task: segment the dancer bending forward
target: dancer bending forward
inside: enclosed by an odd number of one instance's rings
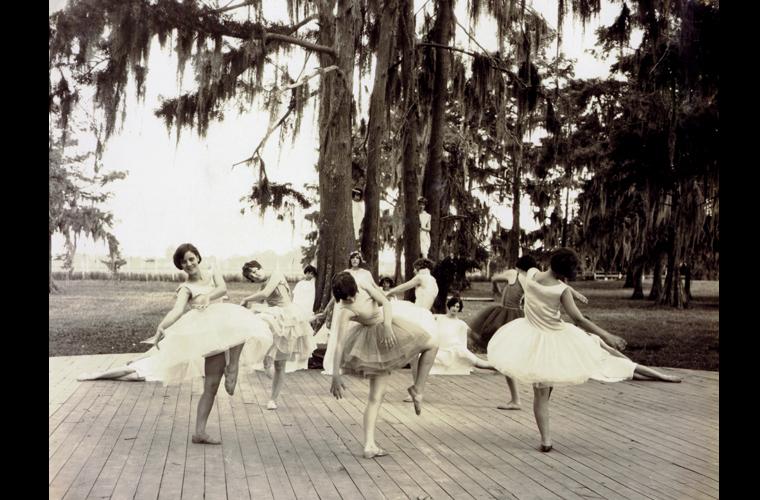
[[[374,287],[356,281],[349,272],[341,272],[334,277],[332,285],[333,294],[341,309],[336,309],[337,316],[335,326],[336,345],[333,362],[331,393],[339,400],[343,397],[345,389],[341,374],[352,375],[369,378],[369,391],[367,405],[364,412],[364,458],[370,458],[388,454],[376,444],[375,435],[377,417],[387,386],[387,379],[392,371],[402,367],[420,353],[435,347],[430,336],[415,317],[405,317],[395,314],[393,305]]]

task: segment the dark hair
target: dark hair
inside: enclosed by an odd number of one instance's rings
[[[242,267],[242,273],[244,277],[250,281],[255,281],[250,277],[249,273],[255,269],[261,269],[262,267],[259,262],[255,260],[252,260],[245,263]]]
[[[431,271],[435,268],[435,264],[432,260],[425,258],[420,258],[413,262],[413,268],[417,270],[422,269],[430,269]]]
[[[395,286],[395,282],[394,281],[391,277],[386,276],[382,276],[379,281],[379,285],[382,287],[385,282],[388,282],[391,287]]]
[[[524,271],[528,271],[529,269],[537,267],[537,261],[533,256],[529,255],[523,255],[516,261],[515,267]]]
[[[460,311],[464,310],[463,309],[463,302],[461,298],[457,296],[452,296],[447,300],[446,305],[447,309],[450,309],[453,305],[458,304],[460,305]]]
[[[353,276],[348,271],[342,271],[335,275],[332,281],[332,291],[334,298],[338,301],[343,300],[356,295],[358,291],[358,286]]]
[[[558,249],[552,253],[550,261],[550,268],[558,277],[573,280],[576,276],[579,264],[579,258],[575,251],[569,248],[564,247]]]
[[[311,265],[307,265],[303,270],[303,272],[304,274],[311,273],[316,277],[318,274],[316,267],[315,267]]]
[[[176,268],[181,270],[182,268],[181,263],[183,259],[185,254],[189,251],[194,253],[198,258],[199,263],[203,260],[197,248],[193,244],[189,243],[184,243],[177,247],[174,253],[173,258],[173,262]]]
[[[358,256],[360,261],[360,265],[365,262],[361,253],[361,252],[354,250],[356,251],[352,251],[349,255],[348,262],[348,266],[350,269],[351,265],[351,259],[356,256]]]

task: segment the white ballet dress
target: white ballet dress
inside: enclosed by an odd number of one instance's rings
[[[218,354],[223,354],[232,347],[244,344],[239,363],[240,370],[251,370],[256,363],[261,362],[272,342],[272,334],[267,324],[240,305],[224,302],[222,298],[214,300],[204,310],[192,308],[192,300],[200,295],[212,292],[216,287],[212,271],[208,271],[212,277],[207,283],[186,282],[177,287],[177,292],[184,288],[190,292],[190,297],[184,313],[177,321],[165,330],[165,338],[159,342],[159,349],[151,348],[150,355],[131,364],[138,374],[149,380],[158,380],[166,384],[176,383],[191,378],[204,375],[205,367],[205,358]]]
[[[615,382],[631,379],[636,366],[630,359],[613,356],[601,347],[600,338],[560,319],[561,296],[567,287],[563,282],[549,286],[538,283],[534,278],[538,269],[529,270],[525,285],[525,317],[514,319],[497,330],[487,345],[488,359],[498,371],[521,382],[544,386],[580,384],[592,379],[607,382]]]
[[[273,347],[267,355],[271,361],[285,361],[285,372],[291,372],[308,368],[308,361],[316,347],[314,340],[314,332],[303,310],[291,301],[289,288],[284,278],[276,275],[273,279],[282,279],[266,299],[267,305],[252,304],[251,308],[255,312],[254,316],[259,317],[269,325],[273,338]],[[255,366],[259,370],[263,370],[263,363]]]
[[[430,372],[431,375],[469,375],[479,358],[467,348],[468,332],[469,327],[465,322],[457,318],[451,318],[445,315],[439,314],[434,316],[438,326],[439,346],[435,360]]]

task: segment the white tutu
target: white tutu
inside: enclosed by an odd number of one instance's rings
[[[397,322],[408,329],[413,330],[421,326],[425,331],[433,340],[437,346],[439,342],[438,325],[433,314],[428,310],[416,305],[411,302],[403,300],[397,300],[390,303],[394,322]]]
[[[527,318],[518,318],[499,328],[489,342],[487,347],[488,359],[498,371],[523,383],[536,383],[546,385],[567,385],[580,384],[592,379],[608,382],[615,382],[632,378],[635,364],[629,360],[612,356],[599,345],[600,339],[590,335],[574,325],[565,322],[561,330],[545,330],[533,326]]]
[[[465,375],[470,374],[478,356],[467,349],[467,334],[468,326],[464,321],[454,318],[450,318],[445,315],[433,315],[438,325],[439,349],[430,372],[431,375]]]
[[[286,361],[285,372],[287,373],[308,368],[308,361],[316,347],[313,330],[306,315],[299,306],[291,303],[280,306],[269,306],[255,309],[260,312],[254,315],[264,321],[271,328],[273,349],[266,355],[273,360]],[[257,363],[253,368],[257,370],[263,370],[263,363]]]
[[[165,330],[165,338],[160,342],[159,347],[151,356],[133,363],[135,370],[142,376],[168,384],[179,382],[186,379],[204,375],[205,362],[204,358],[226,352],[229,348],[245,343],[239,362],[240,370],[250,369],[257,363],[261,361],[272,343],[272,334],[267,324],[244,308],[238,305],[229,303],[213,303],[203,310],[191,309],[182,316],[171,326]]]

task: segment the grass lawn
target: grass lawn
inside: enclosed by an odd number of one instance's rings
[[[693,300],[689,309],[680,310],[654,305],[647,300],[639,301],[630,300],[631,289],[621,289],[622,281],[581,281],[572,283],[574,287],[589,298],[589,305],[579,305],[582,312],[603,328],[626,339],[629,343],[625,353],[636,362],[645,365],[710,370],[719,370],[719,287],[716,281],[697,281],[692,283]],[[58,283],[64,293],[49,295],[49,356],[136,352],[144,352],[150,347],[139,342],[155,333],[155,328],[174,303],[175,282],[160,282],[77,280]],[[237,303],[255,287],[246,283],[227,283],[231,302]],[[466,301],[461,318],[466,320],[493,302]],[[491,297],[490,283],[478,282],[463,297]],[[645,295],[651,283],[644,282]]]

